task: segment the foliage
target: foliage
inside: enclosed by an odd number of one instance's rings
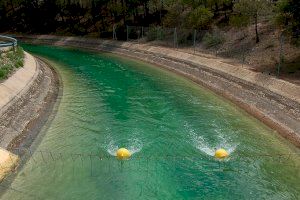
[[[279,0],[276,7],[277,11],[276,20],[279,25],[288,32],[292,33],[295,38],[299,38],[300,34],[300,1],[296,0]]]
[[[185,11],[184,5],[182,2],[178,1],[177,2],[171,5],[170,6],[166,15],[163,20],[163,22],[164,26],[171,27],[180,27],[184,24],[187,13]]]
[[[203,44],[208,48],[216,47],[220,45],[224,42],[224,39],[221,34],[215,31],[212,33],[207,32],[204,36],[202,40],[203,40]]]
[[[244,15],[253,18],[260,16],[265,15],[271,11],[272,11],[271,5],[269,0],[239,0],[234,6],[234,10],[242,15]]]
[[[156,39],[157,37],[157,31],[155,27],[150,27],[147,35],[147,41],[152,41]]]
[[[265,15],[272,13],[272,5],[269,0],[239,0],[234,6],[234,11],[239,14],[235,16],[236,17],[232,19],[232,22],[235,22],[237,26],[246,25],[253,20],[255,24],[255,29],[256,43],[260,42],[259,41],[258,30],[258,25],[259,17]],[[241,17],[237,20],[236,18],[237,16]],[[243,20],[241,19],[245,19],[245,21]]]
[[[202,6],[199,6],[190,12],[188,18],[190,20],[188,20],[192,28],[198,29],[201,28],[201,29],[205,28],[205,29],[209,27],[212,21],[213,13],[208,9]]]
[[[230,25],[234,26],[235,27],[239,27],[237,28],[248,26],[246,25],[250,24],[250,17],[245,15],[237,14],[238,15],[234,15],[230,17]]]
[[[167,36],[170,36],[170,32],[171,34],[171,38],[172,38],[174,33],[174,29],[169,29],[165,28],[165,29],[161,27],[150,27],[147,33],[147,41],[160,40],[166,40],[168,38]],[[168,34],[169,32],[169,35]]]
[[[160,26],[173,28],[204,29],[210,29],[217,26],[247,26],[254,22],[255,26],[256,41],[259,42],[258,25],[264,16],[270,15],[275,11],[277,23],[284,29],[295,35],[299,35],[300,7],[300,0],[150,0],[45,0],[10,0],[8,1],[0,1],[0,32],[15,32],[45,34],[51,34],[56,33],[71,35],[105,35],[111,37],[113,24],[117,25],[118,35],[118,39],[126,39],[126,25],[133,26]],[[274,10],[272,5],[276,5],[276,9]],[[156,37],[156,33],[151,34]]]
[[[8,52],[2,52],[0,55],[0,80],[6,79],[13,70],[15,69],[23,66],[24,58],[24,52],[22,48],[20,47],[18,47],[14,53],[13,49]]]

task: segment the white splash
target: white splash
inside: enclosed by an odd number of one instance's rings
[[[142,142],[141,141],[137,139],[132,139],[134,140],[129,140],[129,142],[127,142],[131,145],[128,147],[128,149],[132,155],[133,154],[140,152],[143,146]]]
[[[204,137],[198,136],[193,139],[194,146],[199,150],[208,155],[213,156],[214,156],[215,150],[215,148],[209,145],[203,138]]]
[[[215,143],[211,143],[202,136],[197,134],[194,129],[193,129],[187,124],[185,124],[185,127],[188,128],[190,138],[194,147],[201,151],[201,152],[210,156],[214,156],[216,150],[220,148],[222,148],[226,150],[230,154],[234,152],[238,145],[238,144],[232,142],[230,138],[222,133],[220,130],[216,130],[218,139],[216,140],[219,142]]]
[[[226,150],[229,154],[233,153],[236,149],[238,145],[237,143],[232,142],[230,138],[224,138],[226,137],[219,132],[218,137],[220,142],[215,148],[217,149],[222,148]]]
[[[121,146],[123,147],[128,149],[131,154],[132,155],[136,153],[140,152],[143,146],[142,142],[140,140],[136,139],[128,139],[125,143],[129,145],[125,146]],[[116,153],[119,148],[121,148],[122,147],[118,145],[112,139],[108,144],[106,148],[108,153],[113,156],[116,156]]]
[[[116,156],[116,151],[120,148],[113,142],[115,141],[111,141],[107,146],[106,148],[108,153],[113,156]]]

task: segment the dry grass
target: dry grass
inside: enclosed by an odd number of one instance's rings
[[[260,23],[259,30],[260,42],[255,44],[255,33],[253,27],[249,27],[245,29],[234,29],[228,30],[223,32],[223,36],[226,40],[219,49],[219,55],[222,56],[236,59],[239,62],[243,62],[249,66],[253,70],[265,73],[269,73],[271,75],[277,75],[278,71],[278,67],[281,66],[280,71],[280,76],[291,80],[300,81],[300,48],[292,44],[291,40],[288,36],[283,37],[283,40],[280,39],[280,32],[278,29],[272,28],[266,25],[261,25]],[[280,62],[280,58],[282,55],[282,62]]]

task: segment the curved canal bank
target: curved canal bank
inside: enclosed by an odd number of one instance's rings
[[[198,83],[227,98],[272,128],[276,130],[283,136],[299,147],[300,145],[300,86],[262,74],[248,70],[240,66],[234,66],[213,58],[208,58],[177,51],[173,49],[149,46],[144,44],[139,44],[124,42],[110,41],[73,37],[41,36],[21,36],[20,39],[25,42],[63,46],[69,46],[94,50],[111,52],[120,55],[130,57],[141,60],[160,66],[184,76]]]
[[[20,164],[20,158],[23,154],[19,149],[29,147],[47,120],[52,110],[57,98],[59,84],[57,74],[51,67],[40,60],[25,52],[24,61],[24,65],[13,73],[8,79],[0,83],[0,158],[0,182],[9,174],[13,173]]]
[[[47,121],[48,117],[54,106],[58,97],[59,87],[59,81],[58,76],[52,67],[40,60],[25,52],[24,66],[16,71],[13,75],[3,82],[0,86],[0,93],[1,97],[0,104],[0,134],[1,136],[0,147],[9,150],[13,152],[17,149],[21,148],[25,148],[29,146],[39,132],[44,123]]]

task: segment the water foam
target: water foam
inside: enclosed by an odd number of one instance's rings
[[[116,156],[116,153],[119,148],[123,147],[128,149],[131,154],[132,155],[141,151],[143,146],[142,142],[139,140],[135,138],[136,139],[129,139],[124,142],[125,141],[120,141],[116,142],[113,140],[110,141],[106,147],[108,153],[113,156]],[[123,146],[117,145],[121,143],[123,144],[127,144],[127,146]]]
[[[195,130],[191,128],[188,124],[185,124],[185,126],[188,130],[190,138],[194,147],[199,150],[203,153],[210,156],[214,156],[216,150],[220,148],[224,148],[229,154],[233,153],[236,149],[238,145],[239,144],[234,143],[229,136],[223,134],[220,129],[215,129],[217,140],[217,142],[213,143],[214,142],[209,142],[207,138],[206,140],[202,135],[198,135],[195,131]]]

